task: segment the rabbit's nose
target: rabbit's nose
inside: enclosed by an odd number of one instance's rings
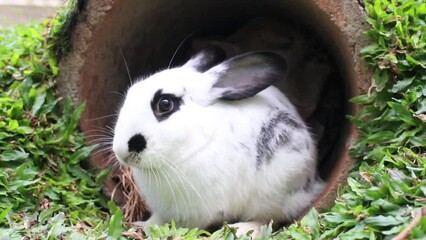
[[[147,144],[144,136],[140,134],[134,134],[136,135],[132,136],[128,142],[128,150],[131,154],[131,152],[135,152],[137,153],[141,152],[146,148],[146,144]]]

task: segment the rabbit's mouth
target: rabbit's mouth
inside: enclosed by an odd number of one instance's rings
[[[139,153],[130,153],[129,155],[123,158],[116,155],[116,157],[121,164],[133,167],[137,167],[141,164],[140,163],[139,157],[140,159]]]
[[[146,156],[146,154],[138,153],[131,153],[124,159],[119,160],[122,164],[142,170],[147,172],[151,171],[155,171],[161,169],[161,166],[153,161],[151,157]]]

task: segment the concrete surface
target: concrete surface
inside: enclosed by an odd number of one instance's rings
[[[47,18],[54,17],[58,8],[64,3],[60,0],[0,0],[0,27],[11,26],[11,25],[27,23],[31,21],[40,21]]]

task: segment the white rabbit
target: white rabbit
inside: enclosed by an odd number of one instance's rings
[[[218,49],[207,49],[191,59],[183,66],[162,71],[139,81],[130,87],[118,116],[113,143],[113,149],[119,162],[130,167],[138,187],[153,214],[144,224],[162,224],[174,220],[178,226],[205,228],[225,222],[232,223],[244,231],[267,224],[272,220],[276,223],[290,221],[298,217],[313,201],[323,188],[324,184],[316,175],[316,148],[308,129],[290,102],[272,83],[286,73],[286,62],[280,55],[270,52],[253,52],[237,56],[216,65],[221,59]]]

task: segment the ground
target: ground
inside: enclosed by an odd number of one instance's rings
[[[27,23],[33,20],[36,21],[40,21],[47,18],[55,15],[58,7],[61,3],[61,1],[55,0],[34,0],[30,1],[20,0],[2,0],[0,3],[0,27],[2,27],[19,24]]]

